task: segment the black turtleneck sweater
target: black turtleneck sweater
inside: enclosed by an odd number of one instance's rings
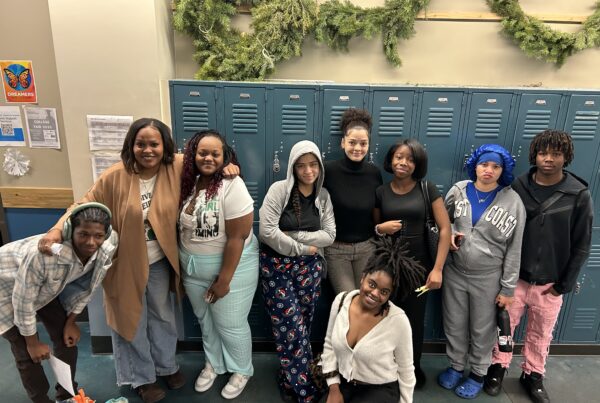
[[[351,161],[346,155],[340,160],[325,162],[325,171],[324,186],[330,193],[334,211],[336,227],[336,241],[354,243],[365,241],[374,235],[374,225],[372,213],[376,201],[375,192],[376,188],[382,184],[382,178],[379,168],[363,160],[359,162]]]

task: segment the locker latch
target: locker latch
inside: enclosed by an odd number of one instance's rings
[[[278,151],[275,151],[274,154],[273,166],[272,167],[274,173],[276,173],[280,172],[280,161],[278,157]]]

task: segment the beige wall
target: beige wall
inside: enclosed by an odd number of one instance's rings
[[[66,140],[67,134],[62,116],[62,108],[55,57],[52,41],[48,6],[45,1],[35,0],[21,0],[17,1],[0,1],[0,14],[3,18],[0,27],[0,60],[32,60],[39,107],[56,107],[62,148],[61,150],[32,149],[27,147],[15,147],[32,161],[29,173],[22,177],[14,177],[7,174],[0,168],[0,187],[70,187],[71,183]],[[5,147],[0,147],[0,165],[4,160]],[[23,104],[6,104],[3,93],[0,97],[0,106]],[[24,114],[21,109],[22,122],[25,128]],[[23,10],[27,10],[26,18],[23,14]]]
[[[600,65],[600,49],[589,49],[573,56],[559,69],[552,65],[528,57],[516,46],[500,34],[500,24],[496,22],[418,21],[415,26],[416,34],[411,40],[399,42],[399,52],[404,65],[396,69],[388,63],[382,52],[380,39],[367,40],[355,39],[350,41],[350,53],[335,52],[309,38],[303,48],[303,56],[277,65],[276,71],[271,78],[282,79],[326,80],[344,83],[388,83],[430,85],[484,86],[521,86],[541,83],[542,87],[573,88],[600,88],[600,76],[597,72]],[[526,12],[535,13],[577,15],[589,15],[596,0],[521,0],[521,5]],[[197,66],[191,58],[193,47],[190,39],[180,34],[176,34],[176,78],[192,78]],[[432,0],[427,11],[490,12],[484,0]],[[554,28],[572,32],[580,29],[580,25],[568,24],[552,24]],[[381,4],[383,0],[356,0],[352,2],[364,7]],[[249,15],[241,18],[249,19]]]
[[[80,198],[92,183],[92,178],[86,120],[87,114],[131,115],[136,119],[142,117],[153,117],[162,118],[163,106],[169,103],[162,99],[161,83],[173,77],[174,69],[171,56],[173,52],[172,30],[164,28],[170,25],[168,9],[169,0],[150,1],[146,0],[89,0],[83,1],[61,0],[48,0],[64,114],[65,127],[68,132],[69,160],[72,167],[71,176],[75,198]]]

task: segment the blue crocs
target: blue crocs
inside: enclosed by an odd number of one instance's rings
[[[463,376],[463,372],[457,371],[450,367],[443,372],[438,375],[438,384],[442,387],[448,390],[451,390],[457,387]]]
[[[481,391],[483,387],[483,382],[480,383],[469,377],[463,382],[463,383],[456,387],[454,391],[456,395],[462,398],[467,399],[474,399],[478,396]]]

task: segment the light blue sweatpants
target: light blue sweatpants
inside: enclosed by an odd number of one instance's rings
[[[180,249],[180,259],[182,264],[183,282],[189,300],[201,326],[203,343],[206,359],[212,366],[217,374],[222,374],[228,372],[251,376],[253,375],[251,330],[248,321],[248,316],[258,281],[258,243],[254,235],[251,243],[244,248],[240,261],[230,284],[230,292],[223,298],[213,304],[205,303],[204,298],[205,293],[221,270],[222,253],[213,255],[191,255]]]

